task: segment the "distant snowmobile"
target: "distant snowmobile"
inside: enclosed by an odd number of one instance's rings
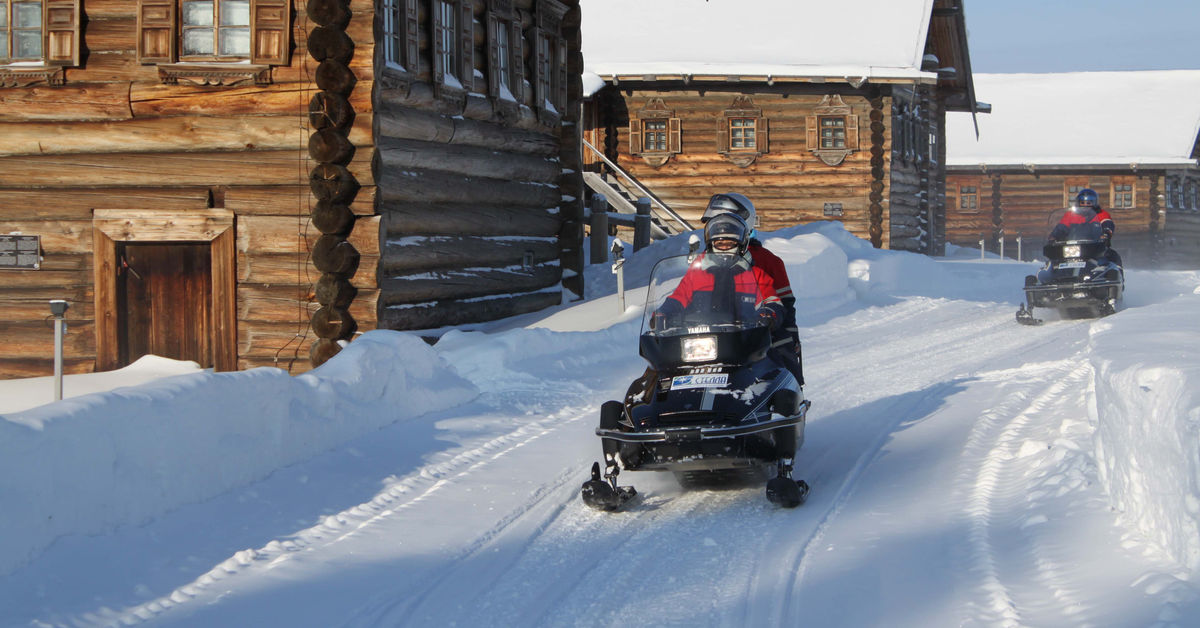
[[[1015,315],[1018,323],[1036,326],[1044,321],[1033,316],[1033,308],[1038,307],[1057,309],[1063,318],[1082,318],[1103,316],[1114,313],[1123,295],[1124,283],[1123,268],[1105,257],[1107,247],[1102,238],[1101,226],[1097,223],[1085,223],[1071,226],[1065,239],[1045,245],[1043,252],[1048,262],[1036,275],[1026,276],[1024,289],[1027,303],[1022,305]]]
[[[620,469],[671,471],[686,482],[689,475],[735,475],[757,470],[763,478],[770,477],[766,489],[768,499],[785,507],[799,506],[809,493],[807,483],[791,479],[793,459],[803,439],[806,414],[811,404],[790,372],[766,356],[771,341],[769,328],[759,326],[752,303],[740,294],[717,294],[723,284],[732,291],[734,282],[715,280],[714,296],[700,308],[690,308],[676,317],[663,317],[659,309],[680,282],[692,259],[685,256],[662,259],[652,272],[640,338],[640,355],[651,365],[647,373],[632,384],[624,402],[611,400],[602,405],[597,435],[601,438],[604,461],[603,473],[599,461],[592,466],[591,478],[582,485],[582,498],[590,508],[616,511],[637,494],[633,486],[617,486]]]

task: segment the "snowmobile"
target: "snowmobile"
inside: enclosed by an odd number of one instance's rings
[[[1055,308],[1063,318],[1079,318],[1098,317],[1114,313],[1123,295],[1124,283],[1123,268],[1104,257],[1108,245],[1103,241],[1101,227],[1097,222],[1071,225],[1065,239],[1045,244],[1043,251],[1047,264],[1035,275],[1026,276],[1024,289],[1027,300],[1016,313],[1016,320],[1021,324],[1038,325],[1044,321],[1033,316],[1034,307]]]
[[[803,439],[806,414],[811,405],[791,372],[766,356],[772,336],[768,328],[759,326],[752,306],[745,299],[713,297],[709,306],[665,319],[658,310],[680,281],[694,255],[661,259],[652,271],[640,335],[640,354],[649,364],[649,370],[631,385],[624,401],[608,401],[602,405],[596,434],[601,438],[604,468],[597,461],[581,490],[583,502],[598,510],[615,511],[637,494],[633,487],[617,485],[619,471],[670,471],[686,485],[688,476],[757,474],[767,480],[767,499],[788,508],[801,505],[810,490],[806,482],[791,479],[793,458]]]

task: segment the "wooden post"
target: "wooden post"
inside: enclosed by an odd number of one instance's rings
[[[649,197],[639,197],[635,204],[636,209],[634,243],[634,251],[636,252],[649,245],[651,232],[651,205]]]
[[[594,194],[590,201],[590,212],[589,223],[590,227],[589,254],[591,264],[607,263],[608,259],[608,235],[609,231],[608,222],[608,203],[606,197],[601,194]]]

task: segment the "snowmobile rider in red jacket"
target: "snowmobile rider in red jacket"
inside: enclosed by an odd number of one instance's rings
[[[708,309],[728,312],[737,304],[717,303],[716,299],[737,295],[752,306],[759,325],[777,330],[783,318],[784,308],[776,293],[773,281],[764,269],[754,265],[748,253],[749,241],[749,228],[741,218],[733,214],[724,214],[709,221],[705,228],[705,250],[691,265],[674,291],[658,309],[654,316],[654,325],[678,317],[686,312],[702,312]],[[719,284],[732,281],[732,286],[726,283],[725,289],[719,289]]]
[[[1102,232],[1102,240],[1106,247],[1104,257],[1118,266],[1122,266],[1121,258],[1117,252],[1111,248],[1111,239],[1115,229],[1115,223],[1110,214],[1100,206],[1097,193],[1088,187],[1079,191],[1076,197],[1076,202],[1070,211],[1066,212],[1050,234],[1048,242],[1052,243],[1066,236],[1071,225],[1090,223],[1100,223]]]
[[[776,255],[764,247],[756,237],[758,221],[754,205],[745,195],[730,192],[713,194],[701,218],[701,224],[707,224],[713,217],[726,213],[732,213],[742,218],[750,229],[748,250],[754,265],[766,271],[772,278],[776,293],[784,307],[784,317],[782,323],[774,335],[771,350],[773,358],[790,370],[800,386],[804,385],[801,347],[796,320],[795,300],[784,262]]]

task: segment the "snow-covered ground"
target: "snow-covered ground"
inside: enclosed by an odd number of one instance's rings
[[[640,293],[652,260],[687,247],[682,237],[656,244],[627,262],[628,309],[619,313],[609,267],[593,266],[588,300],[466,331],[452,331],[431,347],[410,334],[368,332],[320,369],[293,378],[273,368],[219,374],[154,359],[122,373],[67,377],[64,401],[33,407],[51,395],[47,381],[0,382],[0,625],[7,626],[950,626],[1200,626],[1200,272],[1129,271],[1124,309],[1105,319],[1018,326],[1013,318],[1030,263],[988,259],[966,249],[938,259],[874,249],[831,222],[769,233],[765,243],[785,260],[798,295],[811,413],[795,474],[814,487],[807,503],[792,511],[768,504],[761,486],[683,492],[668,474],[624,473],[643,495],[626,513],[608,514],[587,510],[577,492],[600,448],[593,431],[601,402],[619,396],[644,367],[636,353]],[[137,376],[153,381],[103,392]]]

